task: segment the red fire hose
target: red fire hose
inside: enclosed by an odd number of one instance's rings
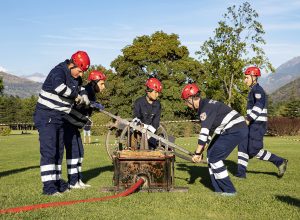
[[[98,198],[95,198],[80,200],[67,201],[55,202],[39,204],[34,205],[17,207],[13,208],[5,209],[0,210],[1,215],[2,214],[7,213],[16,213],[26,211],[30,211],[32,210],[46,208],[60,206],[65,206],[79,203],[92,202],[100,201],[104,201],[120,197],[124,197],[129,195],[136,191],[144,182],[144,178],[140,178],[137,182],[128,189],[127,190],[115,195]]]

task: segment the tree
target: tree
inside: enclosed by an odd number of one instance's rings
[[[19,114],[20,119],[22,123],[32,123],[33,121],[33,114],[35,110],[36,105],[38,98],[37,96],[32,96],[28,98],[26,98],[21,100],[21,108]]]
[[[293,99],[289,101],[286,106],[285,111],[283,115],[283,116],[291,118],[299,118],[300,116],[300,100]]]
[[[262,25],[257,20],[258,14],[247,1],[237,8],[235,5],[227,9],[227,13],[225,13],[222,20],[218,22],[219,26],[215,30],[215,36],[204,42],[204,43],[200,48],[201,50],[195,53],[200,55],[200,60],[203,64],[208,88],[207,91],[207,95],[218,100],[222,100],[229,105],[240,111],[244,108],[246,101],[245,97],[247,92],[246,88],[243,82],[243,68],[249,65],[256,65],[260,68],[273,71],[274,69],[266,56],[264,51],[260,46],[266,43],[263,38],[264,32]]]
[[[0,96],[0,123],[32,123],[33,121],[33,115],[38,97],[34,96],[32,96],[29,98],[22,99],[18,97],[12,96]]]
[[[267,95],[268,103],[268,116],[272,116],[271,117],[276,115],[276,107],[272,99],[269,95]]]
[[[2,77],[0,77],[0,95],[3,95],[4,86]]]
[[[189,77],[197,81],[203,74],[202,68],[199,62],[193,58],[189,57],[189,53],[186,47],[181,45],[178,35],[174,34],[169,34],[159,31],[149,36],[145,35],[138,37],[134,39],[132,45],[129,45],[122,49],[123,54],[117,57],[111,64],[115,71],[110,79],[109,84],[114,86],[109,87],[110,93],[110,109],[115,113],[121,114],[124,117],[132,117],[132,105],[136,98],[145,94],[145,82],[148,77],[152,75],[156,75],[163,85],[163,92],[161,98],[162,108],[163,106],[162,116],[166,119],[172,119],[175,117],[179,117],[185,112],[185,108],[180,98],[180,93],[183,86]]]

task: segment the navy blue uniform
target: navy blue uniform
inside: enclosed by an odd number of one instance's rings
[[[74,105],[72,109],[69,114],[64,116],[66,122],[64,125],[64,139],[66,150],[67,171],[68,175],[68,182],[70,185],[74,185],[80,180],[82,180],[82,175],[81,171],[84,154],[84,150],[80,133],[79,129],[83,128],[89,121],[89,117],[92,113],[92,109],[90,107],[81,105]],[[84,90],[81,90],[80,95],[87,94],[90,101],[96,101],[95,91],[94,91],[93,87],[90,83],[85,86]]]
[[[146,128],[150,131],[154,133],[155,133],[158,128],[160,124],[161,106],[159,101],[158,100],[154,100],[152,104],[148,102],[146,96],[142,96],[135,101],[134,105],[133,114],[133,118],[139,118],[144,125],[145,129]],[[155,149],[157,144],[156,145],[157,141],[153,138],[150,138],[148,142],[149,144],[149,148],[151,149]]]
[[[198,140],[198,144],[205,146],[210,140],[211,142],[207,152],[207,157],[209,172],[213,186],[216,192],[236,193],[236,191],[228,175],[227,169],[223,162],[238,144],[242,142],[243,139],[247,137],[248,133],[247,126],[244,119],[240,114],[223,103],[209,99],[201,99],[199,105],[198,114],[201,124],[201,128]],[[211,141],[211,135],[215,136]]]
[[[61,165],[63,157],[64,146],[63,135],[63,117],[70,112],[75,99],[78,94],[80,81],[72,77],[70,71],[67,66],[69,62],[69,60],[64,61],[51,70],[44,83],[40,92],[34,115],[34,121],[39,133],[40,149],[41,161],[40,159],[41,178],[43,185],[43,194],[53,194],[57,192],[64,192],[67,188],[67,184],[61,180]]]
[[[251,89],[248,95],[247,110],[247,115],[246,117],[249,122],[249,133],[248,138],[241,143],[238,148],[238,171],[237,176],[245,178],[246,176],[246,169],[248,164],[248,160],[255,157],[261,160],[269,161],[276,165],[277,167],[283,163],[283,158],[277,156],[273,154],[268,151],[263,149],[263,137],[267,130],[267,97],[262,87],[257,83]]]

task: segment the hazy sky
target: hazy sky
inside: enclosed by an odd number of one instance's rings
[[[187,46],[191,55],[196,58],[195,51],[199,50],[200,46],[204,41],[213,36],[213,32],[229,6],[241,4],[245,1],[207,0],[153,0],[149,1],[135,0],[109,0],[105,1],[97,0],[50,0],[0,0],[0,69],[16,75],[28,75],[36,72],[46,74],[58,63],[70,57],[72,53],[78,50],[84,50],[89,53],[92,64],[101,64],[109,69],[111,61],[121,54],[121,49],[130,44],[136,36],[149,35],[161,30],[165,32],[178,34],[183,45]],[[264,46],[265,53],[275,67],[296,56],[300,56],[300,0],[273,0],[259,0],[255,1],[249,1],[254,9],[260,14],[259,20],[262,24],[266,33],[264,37],[268,43]]]

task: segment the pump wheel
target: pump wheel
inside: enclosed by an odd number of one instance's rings
[[[120,136],[120,137],[121,150],[134,150],[143,149],[143,146],[146,150],[148,147],[148,141],[146,141],[143,143],[142,144],[143,140],[142,133],[137,131],[134,131],[128,127],[126,128],[124,128]],[[160,125],[155,134],[164,138],[167,139],[168,137],[167,133],[165,129],[162,125]],[[128,134],[130,134],[129,138],[128,135]]]
[[[141,146],[142,137],[140,132],[130,130],[130,126],[126,126],[122,129],[112,126],[109,130],[106,136],[106,142],[105,140],[106,149],[107,153],[111,160],[113,160],[113,153],[119,150],[127,150],[125,149],[131,150],[135,150]],[[166,139],[168,138],[167,133],[165,129],[161,124],[157,130],[156,134]],[[128,137],[128,132],[130,135],[130,137]]]

